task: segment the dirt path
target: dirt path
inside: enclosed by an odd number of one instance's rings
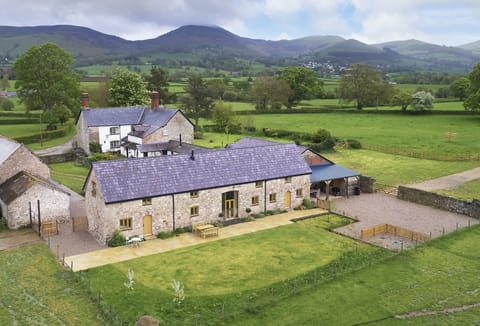
[[[17,247],[42,241],[38,235],[32,231],[18,230],[10,231],[0,233],[0,235],[6,235],[0,238],[0,251]]]
[[[462,172],[423,182],[415,184],[407,185],[410,187],[426,191],[430,191],[434,190],[443,189],[453,188],[458,186],[466,182],[471,180],[480,179],[480,167]]]
[[[426,309],[418,311],[411,312],[399,315],[396,315],[395,318],[404,319],[413,318],[422,316],[433,315],[442,314],[446,314],[464,311],[470,309],[480,307],[480,303],[474,303],[476,304],[463,305],[463,306],[447,308],[442,310],[428,310]]]
[[[76,137],[73,137],[70,139],[65,143],[61,145],[48,148],[34,151],[35,154],[39,156],[49,155],[62,154],[72,149],[73,147],[73,142],[75,138]]]

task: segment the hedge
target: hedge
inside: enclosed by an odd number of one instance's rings
[[[62,137],[68,134],[68,132],[75,126],[72,120],[66,123],[62,126],[56,130],[48,131],[44,131],[28,135],[12,138],[20,143],[27,144],[39,142],[41,138],[44,141],[48,140]]]

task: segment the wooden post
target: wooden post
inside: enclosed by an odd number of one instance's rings
[[[40,200],[37,200],[38,217],[38,222],[39,232],[40,237],[41,235],[41,220],[40,205]]]
[[[329,189],[330,187],[329,186],[332,180],[323,181],[326,183],[326,200],[330,199],[329,198],[329,193],[330,189]]]

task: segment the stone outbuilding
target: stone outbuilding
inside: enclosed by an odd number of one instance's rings
[[[89,230],[98,241],[103,243],[108,240],[116,229],[120,230],[124,236],[142,235],[147,236],[163,231],[172,231],[180,227],[187,227],[198,221],[214,222],[246,217],[251,214],[280,209],[292,209],[301,205],[304,199],[309,197],[311,169],[301,154],[303,149],[294,144],[270,143],[264,146],[231,148],[155,157],[133,158],[113,161],[97,162],[93,164],[85,183],[84,187]]]
[[[33,223],[38,223],[39,215],[42,222],[70,217],[70,207],[69,194],[61,189],[52,182],[24,171],[20,171],[0,185],[0,213],[6,221],[9,228],[13,229]]]
[[[36,176],[46,179],[50,179],[50,168],[44,163],[32,152],[25,146],[15,141],[4,136],[0,135],[0,184],[1,184],[19,172],[24,171]]]

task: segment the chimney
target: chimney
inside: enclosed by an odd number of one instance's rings
[[[89,109],[89,98],[88,93],[82,93],[81,95],[82,109]]]
[[[160,106],[159,92],[153,91],[151,93],[151,109],[154,110],[159,108]]]
[[[194,151],[193,149],[191,152],[191,154],[190,159],[193,160],[195,160]]]

